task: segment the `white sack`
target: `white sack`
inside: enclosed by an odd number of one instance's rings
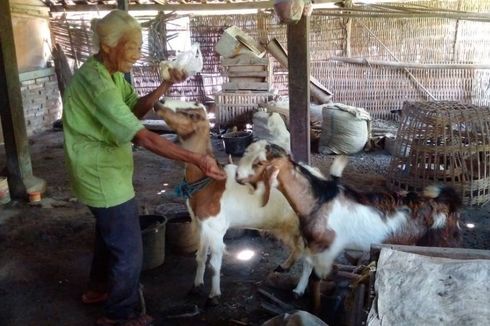
[[[323,105],[310,104],[309,112],[310,120],[310,136],[312,140],[320,137],[322,125],[322,111]],[[289,98],[285,97],[275,101],[270,101],[264,104],[264,105],[268,112],[276,112],[282,115],[285,119],[287,128],[289,129]]]
[[[362,150],[369,138],[369,125],[371,118],[368,112],[363,109],[339,103],[333,103],[322,107],[322,114],[323,116],[322,131],[320,138],[320,152],[326,154],[353,154]]]
[[[394,325],[401,326],[467,325],[473,326],[490,324],[490,260],[460,260],[425,256],[382,248],[378,262],[375,283],[376,297],[368,314],[368,326]]]
[[[269,320],[262,324],[262,326],[329,326],[320,319],[314,315],[305,311],[300,310],[290,313],[286,313],[277,316]]]
[[[256,111],[253,116],[253,129],[254,137],[260,140],[266,140],[271,143],[278,145],[285,149],[286,151],[290,152],[290,135],[288,130],[281,116],[277,113],[269,113],[262,111]]]

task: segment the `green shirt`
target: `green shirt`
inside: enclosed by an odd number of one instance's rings
[[[63,125],[65,157],[74,193],[82,203],[94,207],[111,207],[125,202],[134,197],[134,190],[132,182],[133,172],[133,159],[131,141],[139,130],[145,128],[131,110],[139,99],[134,89],[124,78],[124,74],[119,72],[111,75],[103,64],[97,61],[94,57],[90,57],[74,75],[65,92],[63,100]]]

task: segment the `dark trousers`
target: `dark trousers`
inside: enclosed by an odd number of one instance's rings
[[[139,305],[139,282],[143,258],[142,239],[136,200],[134,198],[124,203],[110,208],[97,208],[89,207],[96,219],[96,238],[94,254],[90,274],[90,285],[93,290],[108,290],[109,297],[105,305],[106,317],[113,319],[126,319],[138,313]]]

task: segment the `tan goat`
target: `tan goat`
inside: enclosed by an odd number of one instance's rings
[[[275,270],[280,271],[286,271],[301,257],[304,249],[304,244],[299,232],[299,220],[283,195],[276,189],[266,190],[263,183],[259,184],[258,190],[254,190],[249,186],[242,185],[236,182],[235,178],[237,166],[229,163],[224,168],[228,176],[226,180],[220,181],[207,178],[196,165],[186,164],[184,179],[188,186],[187,201],[188,210],[199,231],[200,239],[199,249],[196,254],[197,268],[194,283],[195,288],[203,287],[206,260],[209,252],[211,257],[210,264],[213,271],[212,280],[212,287],[209,296],[211,304],[217,304],[220,293],[220,273],[223,255],[225,247],[223,240],[224,235],[229,228],[243,228],[265,230],[282,240],[290,249],[290,256]],[[194,152],[213,155],[209,134],[210,127],[205,108],[202,104],[177,101],[166,101],[155,104],[155,110],[165,121],[170,128],[176,132],[180,139],[183,147]],[[265,206],[262,201],[265,191],[271,199]]]

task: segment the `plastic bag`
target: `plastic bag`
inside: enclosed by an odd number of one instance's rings
[[[193,43],[190,51],[184,51],[178,54],[174,61],[162,61],[160,64],[160,75],[162,80],[170,80],[169,68],[174,68],[179,69],[185,72],[187,76],[192,76],[201,71],[203,67],[203,60],[201,51],[198,43]]]

